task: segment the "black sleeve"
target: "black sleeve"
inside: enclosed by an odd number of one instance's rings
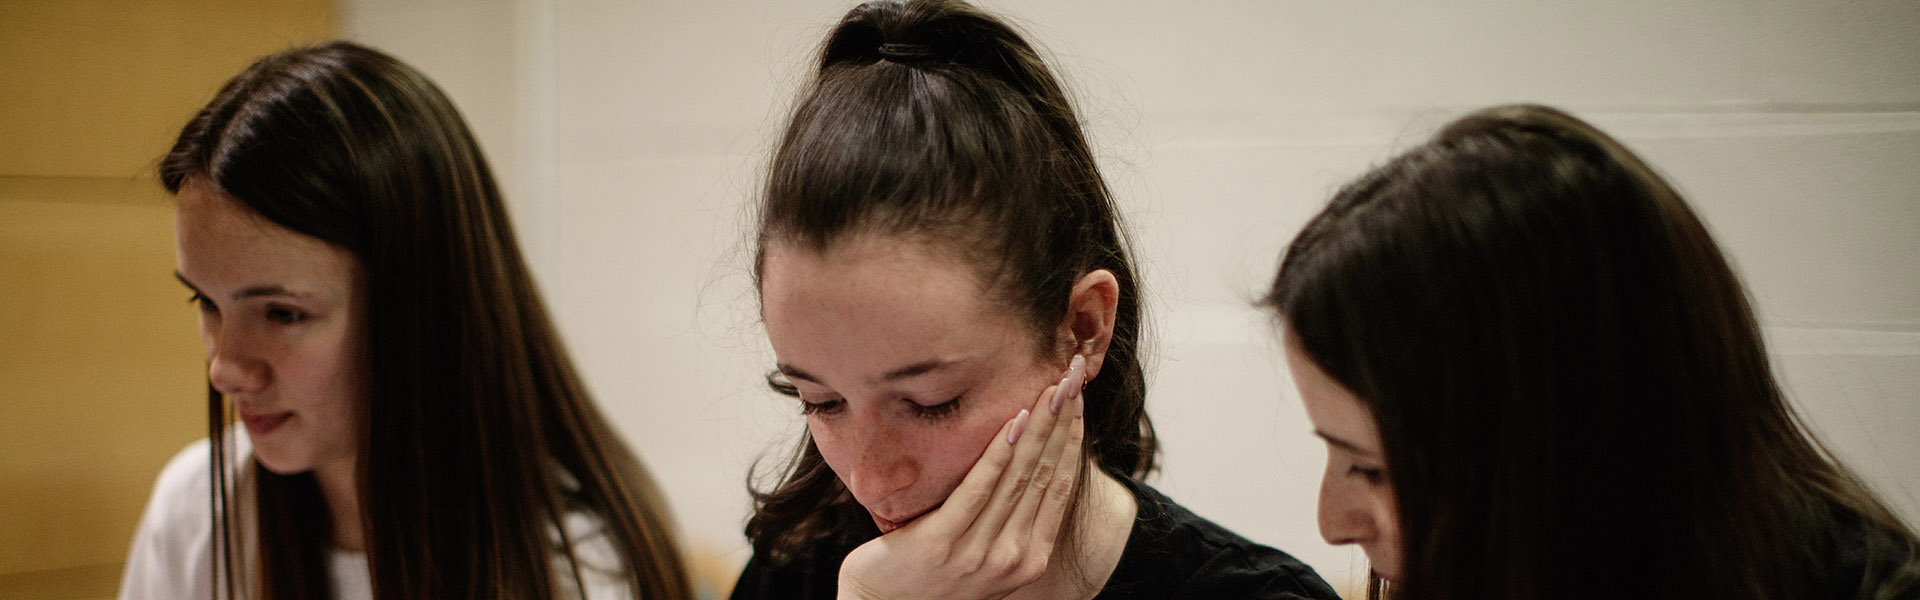
[[[824,559],[815,554],[797,556],[775,568],[769,558],[756,554],[744,568],[730,596],[730,600],[832,600],[836,595],[838,567],[843,554]]]
[[[1121,481],[1134,491],[1138,505],[1134,529],[1130,534],[1127,545],[1099,600],[1203,600],[1223,599],[1284,600],[1339,600],[1339,596],[1311,567],[1280,550],[1251,541],[1197,515],[1143,483],[1129,479]]]
[[[1252,546],[1225,549],[1190,567],[1191,576],[1179,585],[1170,598],[1195,600],[1225,598],[1257,600],[1341,600],[1328,584],[1308,567],[1289,556],[1266,547]]]

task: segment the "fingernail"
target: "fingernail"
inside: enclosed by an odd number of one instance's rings
[[[1062,383],[1064,387],[1070,388],[1069,394],[1078,394],[1085,383],[1086,373],[1086,361],[1084,355],[1075,355],[1070,364],[1067,379]]]
[[[1021,434],[1029,416],[1029,411],[1023,408],[1015,419],[1007,440],[1010,445],[1016,443]]]
[[[1082,379],[1076,379],[1076,375],[1084,376],[1085,361],[1083,355],[1076,354],[1070,362],[1068,372],[1059,383],[1050,401],[1050,413],[1057,415],[1064,401],[1074,394],[1078,393]]]

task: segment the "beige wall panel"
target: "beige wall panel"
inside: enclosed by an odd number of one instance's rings
[[[0,523],[0,574],[120,562],[151,483],[165,459],[205,432],[204,389],[194,312],[184,301],[187,294],[172,277],[171,206],[155,196],[141,204],[94,204],[0,200],[0,331],[0,389],[5,390],[6,418],[0,421],[0,492],[10,516]]]
[[[131,177],[160,156],[185,120],[217,91],[217,86],[259,55],[331,37],[335,25],[332,3],[326,0],[223,1],[153,0],[0,0],[0,105],[0,176],[66,176]]]
[[[0,0],[0,203],[0,416],[0,507],[0,597],[99,597],[111,595],[133,531],[160,466],[188,442],[205,435],[204,366],[193,312],[184,289],[173,280],[172,203],[154,180],[153,166],[188,118],[230,77],[258,55],[331,37],[335,24],[333,4],[325,0],[223,1]]]

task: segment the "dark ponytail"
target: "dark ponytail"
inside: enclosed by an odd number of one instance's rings
[[[815,80],[804,90],[774,154],[760,207],[756,279],[770,243],[821,251],[851,234],[915,235],[932,240],[978,267],[996,298],[1028,320],[1038,354],[1064,365],[1072,342],[1055,339],[1074,282],[1099,268],[1112,272],[1120,285],[1116,324],[1101,372],[1087,387],[1087,454],[1098,468],[1116,477],[1137,478],[1152,469],[1158,446],[1144,408],[1145,376],[1137,354],[1142,328],[1138,282],[1117,211],[1065,93],[1033,47],[1002,20],[957,0],[872,1],[852,9],[823,42]],[[757,507],[745,530],[758,553],[778,557],[866,519],[841,517],[852,500],[808,438],[801,441],[776,488],[753,492]],[[769,384],[786,394],[793,390],[775,375]]]

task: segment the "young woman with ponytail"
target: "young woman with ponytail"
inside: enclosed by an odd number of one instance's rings
[[[1146,382],[1139,355],[1142,324],[1138,281],[1116,209],[1064,92],[1032,46],[1001,20],[955,0],[874,1],[852,9],[832,31],[773,157],[759,212],[755,271],[767,332],[778,361],[768,383],[797,399],[808,428],[775,485],[755,491],[755,511],[745,530],[756,551],[732,598],[1335,598],[1312,569],[1278,550],[1253,543],[1189,512],[1139,480],[1155,465],[1156,441],[1144,405]]]

